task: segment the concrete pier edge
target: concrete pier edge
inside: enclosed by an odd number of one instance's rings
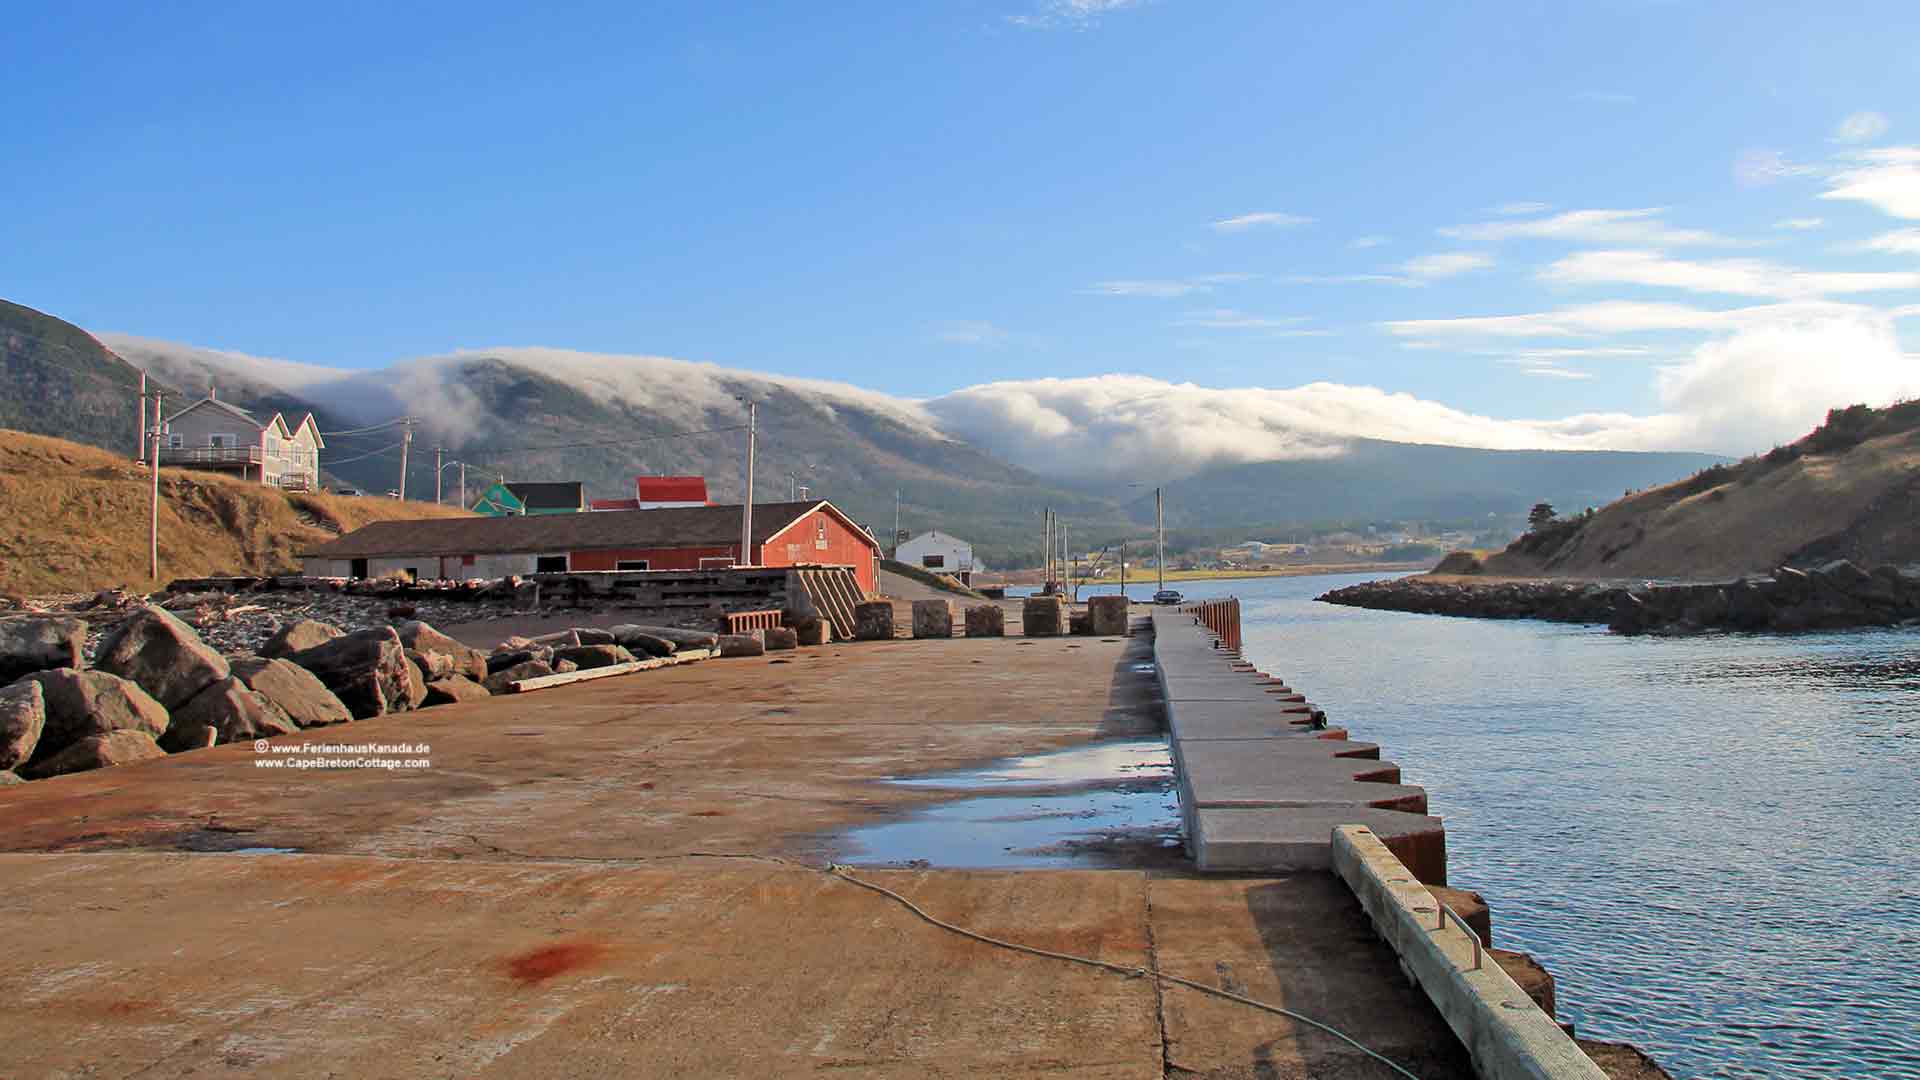
[[[1341,825],[1332,829],[1333,867],[1357,897],[1379,934],[1394,948],[1410,978],[1419,985],[1471,1055],[1476,1073],[1485,1080],[1605,1080],[1606,1076],[1552,1018],[1539,1008],[1460,924],[1443,918],[1443,902],[1416,880],[1379,838],[1363,825]]]

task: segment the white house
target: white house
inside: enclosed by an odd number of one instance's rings
[[[970,543],[934,529],[898,544],[895,556],[896,561],[924,568],[932,572],[951,575],[970,586],[976,567]]]
[[[166,418],[167,435],[160,452],[160,464],[230,473],[245,479],[290,490],[317,491],[319,484],[318,452],[326,446],[310,413],[293,425],[279,412],[263,422],[247,412],[219,399],[210,387],[208,395]]]

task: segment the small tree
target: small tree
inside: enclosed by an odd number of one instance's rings
[[[1550,503],[1542,502],[1534,505],[1531,509],[1528,516],[1529,528],[1530,532],[1538,532],[1554,522],[1557,517],[1554,507]]]

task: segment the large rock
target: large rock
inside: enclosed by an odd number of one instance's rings
[[[1005,633],[1005,611],[998,603],[973,604],[965,609],[964,617],[965,633],[967,637],[1003,637]]]
[[[676,642],[652,632],[649,628],[628,624],[611,627],[615,643],[635,653],[656,657],[670,656],[679,646]]]
[[[318,647],[333,639],[344,636],[344,631],[330,624],[308,619],[299,619],[282,625],[279,629],[259,650],[259,655],[268,658],[287,658],[298,652]]]
[[[576,627],[571,629],[580,645],[609,645],[617,643],[615,636],[611,631],[599,628]]]
[[[718,655],[723,658],[751,657],[764,655],[766,648],[762,637],[758,631],[749,633],[722,635],[718,637]]]
[[[438,652],[422,652],[409,648],[407,652],[408,659],[425,681],[431,682],[455,673],[455,663],[451,657]]]
[[[297,725],[263,696],[251,690],[239,678],[229,677],[209,686],[173,714],[169,727],[158,741],[162,749],[176,753],[220,743],[246,742],[296,732]]]
[[[912,635],[915,639],[948,638],[953,637],[953,603],[943,599],[925,599],[913,601],[911,607]]]
[[[487,674],[487,654],[440,632],[426,623],[416,620],[404,623],[397,628],[400,639],[408,649],[423,653],[439,654],[449,658],[455,671],[473,680],[483,680]]]
[[[763,643],[767,651],[787,651],[797,648],[799,641],[798,633],[791,627],[772,627],[761,631]]]
[[[0,788],[21,784],[25,782],[25,779],[15,772],[7,770],[0,770]]]
[[[491,694],[484,686],[458,674],[454,674],[443,679],[427,683],[425,707],[489,698]]]
[[[39,682],[23,681],[0,689],[0,770],[8,770],[29,760],[37,747],[45,726],[46,714],[44,693]]]
[[[157,606],[142,607],[100,642],[94,668],[133,681],[169,710],[183,705],[207,686],[230,675],[229,662],[182,620]]]
[[[1088,605],[1092,634],[1096,636],[1126,636],[1129,631],[1129,599],[1124,595],[1103,595],[1089,598]]]
[[[142,731],[117,730],[107,734],[87,736],[28,769],[25,775],[34,779],[44,779],[65,774],[124,764],[165,756],[165,751],[161,749],[152,736]]]
[[[84,666],[85,648],[88,625],[85,620],[67,617],[0,618],[0,684],[10,683],[29,673],[56,668],[78,668]]]
[[[122,730],[137,731],[156,738],[168,730],[168,711],[136,684],[106,672],[57,669],[29,675],[22,681],[36,683],[41,688],[45,709],[44,725],[32,759],[36,763],[50,758],[83,739]]]
[[[636,658],[626,649],[616,644],[588,644],[558,650],[554,653],[556,664],[560,662],[572,662],[577,669],[590,669],[634,662]]]
[[[422,706],[427,695],[426,686],[428,680],[423,674],[421,668],[409,660],[406,666],[403,703],[392,711],[404,711],[418,708]]]
[[[582,643],[576,630],[569,629],[537,636],[529,639],[521,639],[528,645],[539,645],[553,650],[578,646]],[[511,638],[508,644],[517,644]]]
[[[632,645],[619,637],[623,631],[649,635],[673,643],[679,648],[714,648],[717,642],[718,635],[714,633],[671,627],[637,624],[624,624],[612,628],[617,642],[631,649]]]
[[[357,720],[406,710],[424,696],[424,683],[420,683],[420,699],[410,695],[418,676],[393,628],[382,627],[346,634],[287,658],[310,672],[331,690]]]
[[[1068,610],[1063,596],[1056,595],[1031,596],[1023,599],[1022,610],[1023,634],[1028,637],[1059,636],[1065,635],[1069,629]]]
[[[497,671],[490,675],[483,686],[491,694],[501,694],[509,692],[510,684],[521,680],[547,676],[556,673],[552,665],[538,660],[529,660]]]
[[[554,654],[553,650],[544,646],[531,646],[526,648],[492,653],[486,658],[487,672],[489,676],[499,671],[525,663],[534,661],[551,664]]]
[[[893,606],[888,600],[862,602],[854,608],[854,639],[861,641],[892,640],[895,635]]]
[[[311,672],[286,659],[256,658],[233,661],[232,674],[250,689],[264,698],[296,725],[303,728],[349,722],[354,717],[335,694]]]

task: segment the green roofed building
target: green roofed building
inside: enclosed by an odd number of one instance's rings
[[[486,489],[470,509],[479,514],[491,516],[523,516],[585,512],[588,508],[582,482],[498,482]]]

